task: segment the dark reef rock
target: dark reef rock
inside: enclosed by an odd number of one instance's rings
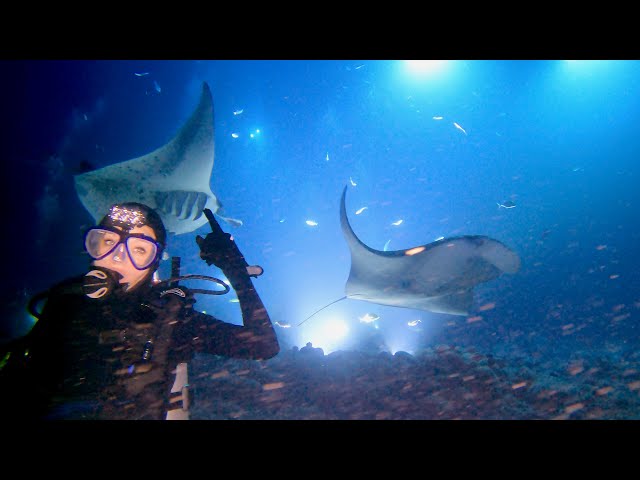
[[[377,419],[640,419],[640,367],[636,359],[620,362],[587,356],[563,365],[522,358],[506,359],[445,345],[411,354],[404,352],[374,354],[355,351],[338,351],[325,355],[321,349],[308,344],[300,349],[292,348],[267,361],[234,360],[216,356],[198,355],[191,365],[190,376],[194,399],[192,419],[292,419],[296,420]]]

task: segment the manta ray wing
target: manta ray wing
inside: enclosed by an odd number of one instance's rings
[[[112,204],[120,202],[141,202],[157,210],[169,232],[180,234],[194,231],[208,221],[202,214],[203,208],[209,208],[213,213],[219,212],[221,205],[209,186],[214,162],[214,113],[212,96],[208,85],[204,82],[199,103],[191,116],[173,139],[163,146],[148,154],[75,176],[75,186],[79,199],[97,223]],[[224,220],[235,225],[243,224],[240,220],[220,216]]]
[[[347,187],[342,192],[340,220],[343,232],[351,253],[351,267],[345,289],[346,297],[380,304],[457,315],[467,315],[473,300],[473,288],[479,284],[493,279],[504,273],[516,273],[520,266],[520,260],[517,254],[500,242],[489,237],[468,235],[443,239],[421,246],[399,251],[381,251],[373,249],[365,244],[355,235],[346,214],[345,200]]]

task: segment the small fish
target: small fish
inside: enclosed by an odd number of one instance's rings
[[[142,73],[134,73],[134,75],[140,77],[144,76],[149,75],[149,72],[144,72]]]
[[[286,219],[287,218],[283,218],[279,220],[279,223],[284,223]]]
[[[366,65],[362,64],[357,66],[356,65],[355,70],[357,70],[364,67]]]
[[[397,220],[396,222],[392,222],[392,225],[397,226],[398,226],[403,223],[403,219],[399,219],[401,220]]]
[[[505,202],[503,203],[505,204],[497,203],[497,204],[499,208],[504,208],[508,209],[515,208],[516,206],[516,205],[513,201],[509,200]]]
[[[325,159],[327,161],[329,161],[329,155],[327,151]]]
[[[86,121],[88,121],[88,118],[86,113],[82,115],[84,116],[84,119]]]
[[[235,116],[239,115],[243,113],[243,109],[238,109],[240,110],[235,110],[233,113],[234,117]]]
[[[154,80],[154,86],[155,90],[159,93],[161,93],[161,88],[157,82],[157,81]]]
[[[228,301],[231,303],[239,303],[239,299],[237,298],[233,298]]]
[[[437,238],[433,241],[439,241],[444,239],[445,237],[443,236],[441,236]]]
[[[410,320],[407,324],[407,325],[412,327],[418,325],[418,323],[421,323],[421,320],[419,319],[411,321]]]
[[[351,176],[350,178],[350,182],[352,186],[356,186],[357,185],[352,178]]]
[[[385,244],[384,243],[383,251],[388,251],[389,246],[391,239],[387,240]]]
[[[455,127],[461,131],[466,135],[467,135],[467,133],[460,125],[455,122],[453,122],[453,124]]]
[[[223,218],[225,222],[235,227],[239,227],[243,225],[243,221],[242,220],[226,217],[220,217]]]
[[[365,323],[371,323],[379,319],[380,317],[375,314],[367,313],[361,317],[359,317],[360,322]]]
[[[311,220],[306,220],[306,222],[305,223],[310,226],[316,226],[319,224],[315,221]]]
[[[234,139],[239,137],[240,136],[236,133],[232,133],[231,135]]]
[[[361,214],[362,212],[368,208],[368,207],[364,206],[366,207],[363,207],[357,210],[355,213],[357,215]]]
[[[282,328],[289,328],[292,326],[289,323],[285,322],[283,322],[275,321],[274,324]]]
[[[444,118],[441,116],[433,116],[432,119],[435,120],[441,120]]]
[[[162,256],[162,260],[167,261],[165,260],[169,260],[170,257],[167,251],[165,251],[167,250],[163,251]]]

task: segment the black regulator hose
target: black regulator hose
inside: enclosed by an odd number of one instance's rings
[[[195,289],[190,288],[189,291],[195,293],[207,294],[212,295],[222,295],[227,293],[230,291],[230,287],[226,283],[219,279],[214,277],[202,275],[188,275],[173,277],[169,279],[160,281],[156,286],[166,284],[169,286],[173,283],[177,282],[181,280],[204,280],[211,281],[218,284],[223,287],[223,290],[217,290]]]
[[[47,290],[38,293],[31,298],[27,305],[27,312],[38,320],[41,314],[36,308],[39,303],[54,293],[61,294],[66,294],[85,295],[90,298],[98,300],[108,297],[115,289],[120,287],[119,281],[122,277],[120,273],[101,267],[94,267],[80,279],[76,278],[57,285]],[[164,280],[155,285],[157,289],[159,285],[171,287],[171,284],[183,280],[202,280],[211,281],[223,287],[223,290],[189,289],[189,291],[195,294],[224,295],[230,291],[230,287],[220,279],[213,277],[201,275],[184,275]]]

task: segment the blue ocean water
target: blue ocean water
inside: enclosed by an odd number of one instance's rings
[[[291,328],[277,328],[284,349],[312,342],[326,353],[363,348],[373,342],[382,350],[415,352],[443,344],[473,348],[486,354],[571,361],[577,356],[619,359],[637,350],[640,303],[638,184],[639,175],[640,65],[639,61],[477,60],[444,62],[434,71],[414,71],[403,61],[362,60],[1,61],[6,126],[3,159],[6,213],[11,221],[3,249],[11,265],[3,281],[3,339],[26,333],[32,321],[23,308],[29,296],[87,268],[88,258],[82,248],[82,231],[93,223],[74,191],[73,175],[140,156],[158,148],[173,137],[197,105],[203,81],[211,87],[215,111],[215,162],[210,184],[229,216],[243,220],[243,227],[222,226],[233,233],[248,262],[263,265],[265,274],[254,282],[274,321]],[[523,264],[518,274],[502,276],[476,288],[473,314],[455,316],[347,300],[331,305],[298,328],[299,323],[323,306],[342,296],[351,263],[339,222],[339,197],[345,185],[350,185],[346,204],[355,233],[372,248],[398,250],[428,243],[442,236],[487,235],[504,243],[520,255]],[[182,273],[220,274],[200,260],[194,236],[208,233],[206,224],[197,231],[169,238],[169,254],[182,258]],[[227,297],[200,297],[195,307],[233,323],[241,323],[240,309]],[[368,325],[358,319],[368,313],[381,317]],[[508,209],[498,206],[510,200],[517,206]],[[167,277],[169,261],[160,270]]]

